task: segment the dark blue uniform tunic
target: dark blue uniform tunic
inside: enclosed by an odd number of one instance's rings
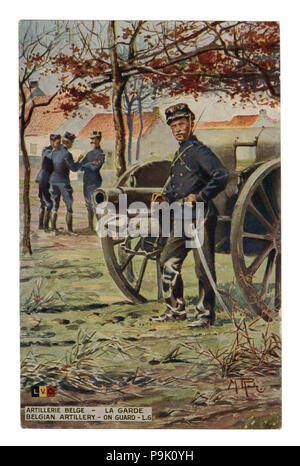
[[[84,172],[83,179],[83,191],[85,199],[86,205],[88,211],[93,211],[92,195],[95,190],[100,187],[102,182],[102,178],[100,174],[100,170],[105,160],[105,155],[100,147],[92,150],[88,152],[84,158],[79,164],[80,169]],[[92,163],[96,161],[98,163]]]
[[[68,150],[65,146],[61,145],[58,149],[53,149],[52,153],[53,171],[50,178],[50,183],[51,187],[50,190],[54,203],[54,210],[56,213],[59,207],[60,201],[61,196],[62,196],[68,212],[72,214],[72,208],[73,200],[72,196],[73,190],[70,183],[70,176],[69,178],[70,170],[76,172],[79,168],[78,162],[74,162],[72,154]]]
[[[49,183],[49,179],[53,170],[53,165],[51,157],[52,153],[52,147],[51,145],[44,148],[42,152],[42,162],[41,169],[37,176],[36,180],[39,184],[39,193],[40,205],[41,209],[45,209],[47,206],[47,210],[51,210],[53,205],[49,190],[50,186]]]
[[[168,181],[164,189],[164,194],[170,202],[177,201],[186,197],[190,194],[195,194],[199,202],[208,202],[224,189],[227,183],[229,174],[227,170],[212,151],[194,136],[192,136],[181,144],[175,155],[171,167]]]

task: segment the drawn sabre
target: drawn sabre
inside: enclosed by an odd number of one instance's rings
[[[197,228],[193,225],[192,228],[192,234],[195,240],[196,245],[200,260],[207,276],[210,283],[217,298],[223,309],[231,320],[232,317],[231,314],[228,308],[222,298],[218,290],[215,282],[213,278],[205,257],[198,234]]]

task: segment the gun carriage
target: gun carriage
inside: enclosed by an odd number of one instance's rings
[[[280,309],[281,285],[280,212],[280,128],[263,128],[201,130],[198,135],[200,140],[212,149],[229,171],[230,177],[226,189],[213,200],[218,210],[218,220],[216,232],[216,253],[231,254],[234,274],[236,279],[253,311],[267,319],[273,311]],[[147,300],[143,292],[144,283],[149,287],[146,269],[149,262],[155,261],[156,279],[159,300],[161,296],[159,257],[161,249],[161,238],[141,237],[133,239],[129,237],[113,237],[109,236],[101,238],[104,257],[109,273],[124,295],[135,303],[142,303]],[[98,189],[94,194],[94,201],[96,205],[108,200],[117,204],[119,194],[127,194],[129,204],[134,201],[142,201],[150,207],[152,194],[160,191],[167,179],[171,160],[159,160],[135,164],[121,177],[112,189]],[[155,287],[152,276],[152,288]]]

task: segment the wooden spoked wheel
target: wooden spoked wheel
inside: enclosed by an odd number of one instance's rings
[[[106,236],[101,239],[102,248],[105,261],[110,275],[124,295],[134,303],[143,303],[150,299],[161,299],[162,295],[161,276],[159,262],[159,256],[161,248],[161,238],[143,237],[132,238],[128,237],[118,237]],[[169,174],[170,161],[166,160],[160,160],[143,163],[138,163],[130,168],[117,183],[116,187],[124,187],[161,188],[164,184]]]
[[[242,189],[237,200],[232,217],[231,236],[231,251],[234,270],[237,281],[243,291],[248,303],[256,313],[268,321],[272,319],[281,306],[281,269],[280,218],[280,160],[272,160],[259,166],[248,179]]]
[[[111,276],[123,294],[136,304],[146,302],[147,300],[143,293],[143,287],[149,292],[155,290],[157,285],[158,291],[155,297],[161,299],[161,283],[160,278],[159,255],[161,248],[159,242],[160,238],[150,238],[142,237],[132,238],[130,237],[116,238],[108,236],[101,239],[103,252],[107,267]],[[154,267],[154,275],[156,275],[156,280],[150,279],[146,272],[149,273],[150,265],[153,270],[153,262],[155,262]]]

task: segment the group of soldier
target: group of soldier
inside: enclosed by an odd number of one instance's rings
[[[73,190],[70,181],[70,171],[76,172],[80,170],[84,172],[83,177],[83,190],[88,216],[88,228],[93,231],[93,222],[94,212],[92,198],[92,194],[94,190],[101,186],[102,179],[100,174],[100,170],[105,160],[105,156],[100,146],[101,139],[102,135],[100,131],[93,131],[89,138],[93,148],[85,155],[80,155],[76,163],[70,151],[75,140],[75,135],[67,131],[63,135],[55,134],[50,134],[50,145],[44,148],[42,154],[42,164],[41,169],[37,177],[39,188],[40,209],[39,218],[39,229],[49,230],[49,226],[53,231],[57,231],[57,217],[61,199],[61,196],[66,206],[67,211],[66,216],[66,222],[68,231],[73,234]]]
[[[193,133],[195,116],[186,103],[170,106],[165,112],[166,121],[179,145],[172,162],[168,179],[156,201],[169,202],[188,202],[194,205],[198,202],[203,202],[205,209],[204,238],[203,251],[212,276],[216,281],[215,266],[215,232],[217,221],[217,212],[212,199],[224,189],[228,181],[229,173],[218,158],[210,149],[197,139]],[[67,208],[66,220],[68,229],[72,233],[72,188],[70,184],[69,171],[84,170],[83,187],[88,213],[89,228],[93,229],[93,208],[91,195],[94,190],[101,185],[101,177],[99,171],[104,161],[104,155],[100,147],[101,132],[95,132],[91,134],[91,141],[94,149],[81,157],[75,163],[70,152],[75,136],[67,132],[61,137],[57,135],[50,135],[50,146],[44,149],[43,154],[42,169],[39,175],[39,194],[41,202],[40,228],[48,229],[49,220],[53,209],[52,222],[52,229],[56,229],[57,212],[62,195]],[[170,322],[183,321],[187,319],[183,282],[181,272],[184,261],[190,250],[186,245],[186,238],[184,233],[178,238],[172,229],[170,235],[165,241],[160,257],[160,263],[163,293],[166,306],[165,314],[151,319],[161,322]],[[205,327],[214,323],[215,317],[215,295],[197,251],[194,248],[195,268],[199,286],[199,298],[195,309],[196,316],[193,322],[187,326],[198,327]]]

